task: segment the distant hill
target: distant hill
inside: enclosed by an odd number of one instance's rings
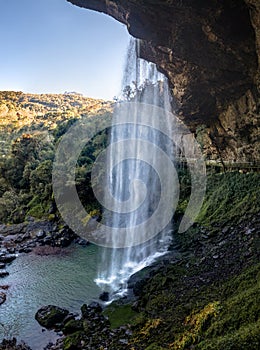
[[[78,93],[65,92],[64,94],[29,94],[21,92],[7,91],[0,91],[0,156],[6,153],[10,145],[10,141],[16,138],[21,134],[31,132],[35,130],[53,130],[60,124],[69,119],[100,114],[107,112],[111,112],[113,103],[109,101],[85,97]]]
[[[48,218],[48,214],[54,204],[52,190],[52,164],[55,154],[56,147],[61,137],[78,119],[87,117],[89,125],[101,123],[104,113],[108,118],[112,116],[113,102],[84,97],[77,93],[53,94],[27,94],[20,92],[1,91],[0,96],[0,223],[17,223],[22,222],[29,216],[40,218]],[[76,184],[80,190],[79,194],[90,212],[97,213],[98,206],[91,188],[90,177],[90,172],[95,159],[107,143],[107,133],[104,129],[92,138],[85,146],[78,160],[76,171]]]

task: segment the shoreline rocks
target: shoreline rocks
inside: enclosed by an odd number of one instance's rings
[[[11,338],[13,339],[3,339],[3,340],[0,344],[0,350],[33,350],[30,347],[23,342],[22,342],[19,344],[17,344],[17,339],[15,338]]]
[[[26,223],[10,225],[0,225],[0,269],[5,269],[5,264],[10,263],[17,257],[17,253],[30,253],[36,248],[45,247],[59,248],[61,249],[68,246],[73,242],[80,245],[85,246],[89,244],[89,242],[77,236],[68,226],[58,222],[42,221],[33,221],[31,218],[30,222]]]
[[[81,318],[76,318],[75,315],[68,314],[63,320],[60,326],[63,336],[56,341],[56,344],[48,344],[45,348],[45,350],[59,350],[96,349],[123,349],[128,343],[132,333],[127,326],[123,326],[113,329],[107,316],[102,313],[103,309],[101,305],[97,302],[93,302],[88,305],[84,303],[81,308]],[[44,310],[48,310],[50,306],[46,306]],[[56,308],[53,305],[52,308]]]
[[[5,277],[9,275],[9,272],[5,270],[0,270],[0,278],[1,278]]]
[[[60,329],[61,326],[66,317],[68,316],[69,312],[68,310],[52,305],[47,305],[39,309],[35,315],[35,318],[39,324],[43,327],[47,329]]]
[[[2,305],[6,300],[6,294],[4,292],[0,292],[0,305]]]
[[[15,254],[11,254],[7,251],[2,251],[4,250],[0,251],[0,263],[6,264],[7,263],[11,263],[14,259],[15,261],[16,256]]]

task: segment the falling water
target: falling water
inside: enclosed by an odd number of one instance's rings
[[[140,122],[140,115],[138,111],[138,105],[144,104],[157,106],[166,111],[170,111],[170,98],[167,80],[164,75],[158,72],[155,65],[139,58],[139,41],[132,39],[129,45],[123,81],[122,94],[118,103],[130,106],[135,102],[135,112],[132,116],[132,122],[113,126],[110,135],[110,144],[116,144],[114,150],[110,152],[107,158],[107,186],[115,199],[110,208],[104,212],[104,220],[113,232],[113,248],[102,248],[102,258],[96,283],[109,293],[112,299],[125,294],[129,277],[137,271],[150,264],[157,258],[166,253],[171,239],[171,226],[163,227],[157,235],[149,239],[149,225],[145,226],[139,234],[148,238],[143,240],[142,244],[135,245],[132,229],[149,220],[156,209],[161,196],[162,188],[161,177],[157,174],[163,169],[163,164],[160,164],[160,159],[153,159],[157,155],[149,145],[153,144],[155,148],[160,148],[171,160],[173,156],[173,147],[171,141],[156,128],[152,128]],[[125,240],[119,239],[117,232],[117,228],[125,228],[127,234]],[[163,122],[170,131],[171,125],[166,112]],[[115,113],[114,120],[124,121],[124,115]],[[139,156],[143,153],[149,155],[149,161],[145,161]],[[150,115],[151,121],[156,121],[156,115]],[[129,146],[135,157],[128,155]],[[131,210],[126,211],[123,207],[126,203]],[[161,213],[160,221],[164,221],[162,217],[165,213]],[[168,178],[173,175],[165,173]],[[157,169],[153,166],[157,161]]]

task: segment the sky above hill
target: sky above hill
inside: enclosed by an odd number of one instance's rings
[[[0,7],[1,19],[0,23],[1,41],[0,70],[0,90],[16,90],[35,93],[62,93],[66,91],[74,91],[82,93],[86,96],[97,98],[110,99],[119,94],[126,49],[129,39],[129,35],[124,25],[105,15],[74,6],[65,0],[0,0]]]

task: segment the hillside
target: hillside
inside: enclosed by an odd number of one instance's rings
[[[59,125],[67,120],[74,118],[78,118],[82,116],[95,115],[110,111],[112,110],[112,102],[85,97],[79,94],[74,93],[54,94],[29,94],[21,92],[7,91],[0,91],[0,140],[1,144],[0,155],[6,154],[10,146],[10,141],[15,139],[20,135],[24,133],[39,131],[54,130]]]
[[[46,94],[39,95],[16,92],[2,91],[0,95],[0,141],[1,145],[0,154],[0,223],[16,223],[23,222],[28,215],[38,218],[48,217],[53,204],[51,179],[52,173],[52,162],[54,158],[56,145],[60,138],[77,119],[88,118],[90,123],[96,118],[105,114],[111,116],[112,106],[111,102],[84,97],[75,93],[66,93],[62,95]],[[105,141],[106,137],[104,131],[104,137],[94,138],[86,148],[85,152],[80,159],[80,164],[78,168],[78,186],[84,184],[87,192],[89,190],[88,181],[89,167],[94,161],[101,146]],[[90,198],[92,203],[94,200],[91,191]]]

